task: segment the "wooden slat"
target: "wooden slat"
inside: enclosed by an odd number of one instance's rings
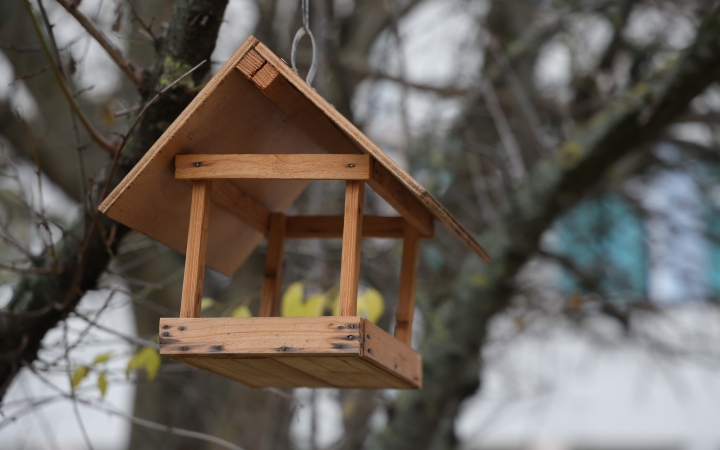
[[[259,313],[260,317],[274,317],[278,315],[282,276],[284,244],[286,224],[286,216],[281,213],[271,213],[270,218],[270,227],[268,235],[268,242],[264,275],[263,288],[262,296]]]
[[[281,379],[287,382],[292,383],[293,387],[327,387],[328,383],[310,373],[305,372],[281,363],[273,358],[254,358],[250,359],[238,359],[237,361],[244,365]]]
[[[270,212],[264,205],[253,198],[236,186],[227,180],[214,180],[213,186],[212,198],[214,202],[263,234],[267,234],[269,226]]]
[[[206,180],[195,180],[193,184],[189,228],[181,305],[180,317],[187,318],[200,317],[204,277],[210,206],[211,202],[212,181]]]
[[[342,238],[343,234],[344,216],[288,216],[287,221],[286,234],[286,238]],[[402,238],[404,234],[405,222],[402,217],[366,216],[363,216],[362,233],[362,238]]]
[[[395,337],[409,346],[412,338],[412,325],[415,302],[416,282],[416,278],[419,255],[419,249],[420,237],[416,230],[412,227],[406,227],[403,243],[403,249],[401,265],[400,282],[398,297],[398,303],[396,316]]]
[[[160,352],[163,356],[212,355],[219,357],[264,355],[270,357],[281,355],[309,355],[350,354],[360,355],[361,349],[360,333],[361,317],[315,317],[293,318],[286,317],[220,318],[202,318],[198,319],[160,318]]]
[[[160,324],[160,355],[179,360],[255,387],[325,387],[382,389],[386,388],[415,389],[421,387],[421,358],[419,354],[365,319],[353,317],[276,318],[206,318],[194,319],[162,318]]]
[[[172,356],[173,359],[189,364],[200,369],[206,370],[219,375],[244,384],[250,387],[264,387],[266,383],[271,382],[279,387],[292,387],[282,385],[287,383],[283,380],[272,377],[258,371],[250,370],[245,370],[245,366],[241,365],[235,359],[226,359],[191,356],[182,357],[176,356]]]
[[[176,155],[175,164],[176,169],[175,173],[176,179],[275,179],[289,180],[293,179],[304,180],[366,180],[370,179],[372,172],[371,158],[367,155],[337,155],[297,154],[241,154],[221,155],[199,154]]]
[[[365,388],[377,389],[388,388],[415,388],[415,386],[411,385],[392,373],[362,359],[357,357],[342,357],[338,356],[328,357],[319,357],[315,356],[306,358],[334,374],[342,376],[344,382],[351,386],[362,386]]]
[[[353,384],[352,380],[345,378],[342,374],[336,373],[312,361],[311,357],[293,358],[277,358],[276,361],[287,366],[311,375],[324,381],[326,387],[344,388]]]
[[[366,319],[362,319],[363,323],[364,346],[363,347],[363,359],[372,361],[380,367],[386,368],[395,372],[409,383],[419,389],[422,385],[422,359],[419,354],[407,345],[384,331],[376,325]]]
[[[237,63],[236,68],[248,78],[250,79],[266,64],[266,60],[253,48],[248,51],[241,60]]]
[[[341,261],[339,316],[355,316],[357,312],[357,299],[359,282],[360,262],[360,254],[361,250],[365,183],[361,181],[346,181],[344,224]]]

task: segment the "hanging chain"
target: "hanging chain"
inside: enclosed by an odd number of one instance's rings
[[[312,58],[310,68],[307,74],[306,79],[307,84],[311,85],[316,72],[316,43],[313,35],[310,29],[309,22],[309,0],[301,0],[302,16],[302,26],[296,33],[292,42],[291,55],[291,65],[296,74],[298,73],[296,62],[296,53],[298,44],[304,35],[307,34],[310,38],[312,46]]]

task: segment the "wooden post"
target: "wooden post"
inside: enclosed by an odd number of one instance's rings
[[[345,207],[341,263],[339,316],[357,316],[357,299],[359,282],[360,260],[364,203],[365,181],[350,180],[346,182]]]
[[[264,277],[262,297],[259,314],[260,317],[274,317],[279,315],[279,304],[282,276],[284,245],[286,226],[286,216],[281,213],[271,213],[268,237],[268,242]]]
[[[420,235],[415,228],[406,223],[403,240],[403,249],[401,267],[399,292],[396,318],[395,337],[408,345],[411,345],[412,335],[412,325],[415,301],[416,283],[416,276],[418,264]]]
[[[192,195],[188,237],[180,315],[181,318],[200,318],[205,266],[211,193],[212,187],[212,180],[193,180],[192,185]]]

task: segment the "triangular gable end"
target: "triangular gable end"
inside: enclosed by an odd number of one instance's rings
[[[175,178],[175,156],[182,154],[369,154],[374,158],[373,175],[368,184],[397,210],[425,238],[433,235],[433,217],[444,223],[448,229],[484,260],[489,262],[489,256],[475,240],[427,191],[299,77],[279,58],[253,37],[249,37],[102,204],[99,209],[112,218],[182,253],[186,251],[191,193],[190,183]],[[207,265],[230,276],[262,239],[268,228],[267,212],[284,212],[297,198],[309,181],[244,179],[216,181],[210,215],[210,229],[207,246]]]

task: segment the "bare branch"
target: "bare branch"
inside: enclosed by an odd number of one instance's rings
[[[66,98],[77,115],[86,130],[94,141],[100,145],[100,147],[110,154],[114,154],[116,150],[116,145],[107,139],[96,130],[78,104],[72,92],[54,59],[49,45],[42,32],[40,24],[33,10],[29,0],[25,0],[25,4],[38,37],[41,42],[43,50],[49,62],[57,81]]]
[[[77,3],[64,0],[55,0],[64,8],[77,20],[80,24],[105,50],[111,58],[118,66],[133,82],[138,88],[142,88],[145,84],[145,76],[144,71],[122,54],[121,50],[119,49],[106,38],[104,34],[97,29],[90,19],[78,10]]]

